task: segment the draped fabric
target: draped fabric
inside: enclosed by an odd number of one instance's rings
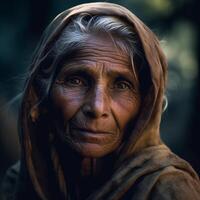
[[[65,199],[70,199],[70,192],[67,187],[67,183],[59,157],[54,145],[54,139],[47,127],[48,122],[42,124],[46,111],[42,106],[37,106],[41,98],[39,90],[37,86],[41,80],[45,84],[50,79],[54,69],[55,61],[52,56],[52,48],[59,36],[72,18],[83,13],[87,13],[92,16],[104,15],[115,16],[125,21],[132,26],[140,41],[147,65],[150,78],[150,82],[143,99],[139,115],[132,131],[120,150],[112,173],[110,178],[106,183],[91,194],[88,198],[89,200],[96,199],[132,199],[136,200],[159,199],[170,200],[174,199],[187,200],[185,199],[194,200],[200,199],[200,183],[199,178],[190,165],[176,155],[172,153],[168,147],[164,144],[160,137],[160,122],[161,118],[164,92],[166,84],[167,70],[167,63],[157,38],[154,34],[142,21],[126,8],[112,3],[91,3],[79,5],[61,13],[53,20],[44,33],[38,46],[29,69],[29,76],[26,81],[19,119],[19,124],[21,147],[22,151],[20,164],[11,168],[6,177],[3,185],[4,191],[7,191],[11,199],[40,199],[44,200]],[[15,173],[11,173],[14,169]]]

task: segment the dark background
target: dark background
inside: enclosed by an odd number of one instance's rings
[[[197,52],[200,52],[200,17],[199,13],[200,5],[200,0],[127,0],[115,1],[106,1],[120,4],[126,7],[132,11],[140,18],[158,35],[169,63],[169,70],[167,96],[169,103],[168,107],[163,116],[161,128],[161,135],[163,139],[170,147],[173,151],[186,160],[190,162],[194,169],[200,174],[200,130],[200,56]],[[17,115],[20,99],[18,95],[22,90],[23,82],[26,75],[26,69],[30,61],[31,56],[44,29],[55,16],[60,12],[74,5],[93,1],[61,0],[16,0],[1,0],[0,3],[0,180],[8,167],[18,159],[20,153],[17,132]]]

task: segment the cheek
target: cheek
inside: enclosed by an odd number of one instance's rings
[[[139,95],[123,95],[123,97],[121,96],[116,97],[114,101],[113,102],[112,108],[113,114],[114,114],[117,121],[121,130],[123,131],[127,124],[130,120],[134,120],[139,111],[140,106],[141,102],[140,97]]]
[[[82,94],[78,91],[70,90],[60,86],[54,86],[52,89],[51,95],[53,103],[55,108],[63,117],[65,121],[67,121],[73,117],[79,109],[81,107],[83,100],[83,94]]]

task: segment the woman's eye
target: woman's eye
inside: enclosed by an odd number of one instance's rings
[[[79,78],[70,78],[65,81],[65,82],[72,85],[79,85],[83,84],[81,79]]]
[[[61,85],[65,87],[73,87],[71,88],[76,87],[88,87],[90,82],[89,82],[90,80],[86,77],[82,75],[69,75],[64,74],[61,76],[55,81],[55,83]]]
[[[84,80],[80,79],[82,78],[76,77],[70,77],[72,78],[68,78],[65,80],[65,84],[67,85],[76,87],[77,86],[84,86],[85,84]]]
[[[128,82],[124,81],[120,81],[116,83],[115,84],[115,88],[121,90],[126,90],[131,88],[130,84]]]

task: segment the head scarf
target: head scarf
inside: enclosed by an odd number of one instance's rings
[[[90,3],[76,6],[61,13],[55,18],[47,28],[42,37],[31,64],[29,71],[29,76],[26,82],[19,120],[21,147],[22,145],[21,171],[25,171],[37,196],[43,200],[58,199],[66,199],[70,198],[69,192],[66,187],[66,181],[63,174],[62,167],[56,152],[51,145],[51,134],[47,132],[43,125],[38,130],[38,121],[42,121],[43,117],[47,111],[38,104],[41,99],[40,94],[40,90],[37,86],[39,81],[47,82],[53,73],[54,59],[50,57],[53,46],[66,26],[73,17],[83,13],[87,13],[92,16],[104,15],[115,16],[126,21],[133,29],[137,35],[142,47],[147,64],[150,79],[150,83],[143,99],[139,115],[136,122],[135,126],[120,152],[116,162],[118,166],[110,181],[102,188],[91,195],[90,199],[119,199],[137,182],[140,177],[170,165],[182,166],[185,171],[190,171],[191,176],[197,179],[197,175],[192,170],[190,166],[171,155],[170,151],[163,143],[160,138],[160,124],[165,86],[166,86],[167,66],[166,60],[157,38],[154,34],[142,21],[126,8],[112,3]],[[151,179],[145,179],[147,185],[145,191],[136,194],[138,199],[143,199],[154,185],[159,176],[158,174]],[[174,158],[170,162],[166,161],[166,156]],[[45,139],[47,134],[49,138],[48,142]],[[156,156],[153,152],[157,152]],[[142,190],[139,187],[138,191]],[[148,160],[148,162],[143,161]]]

